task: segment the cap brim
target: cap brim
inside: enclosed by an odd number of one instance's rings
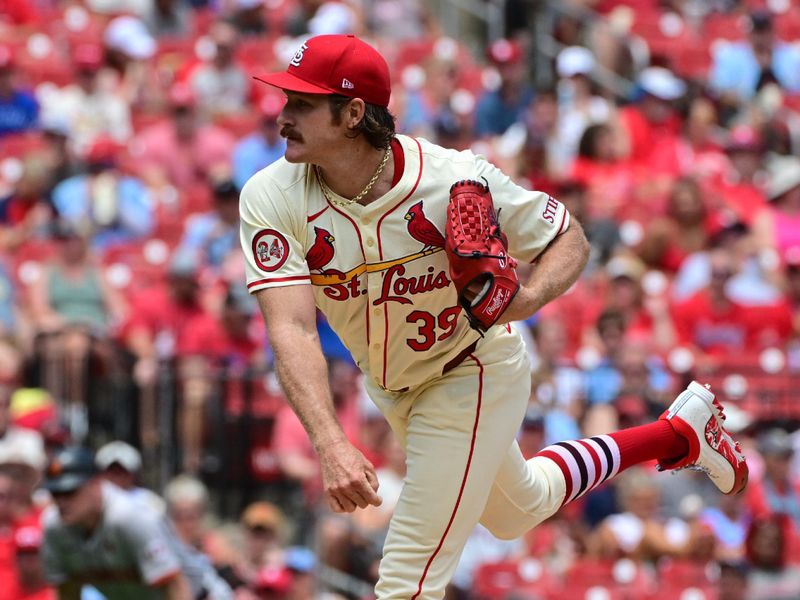
[[[269,85],[282,89],[301,93],[318,94],[324,94],[329,95],[334,93],[334,91],[308,82],[288,72],[280,72],[278,73],[273,73],[261,76],[254,76],[253,78]]]
[[[45,480],[43,483],[43,487],[52,493],[67,493],[75,491],[91,479],[92,476],[84,474],[66,474],[55,479]]]

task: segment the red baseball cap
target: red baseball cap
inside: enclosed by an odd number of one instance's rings
[[[340,94],[353,98],[359,97],[366,102],[384,107],[388,106],[391,92],[389,69],[386,61],[373,47],[352,35],[320,35],[308,39],[297,51],[292,58],[285,72],[272,73],[255,79],[282,89],[301,93],[320,94]]]

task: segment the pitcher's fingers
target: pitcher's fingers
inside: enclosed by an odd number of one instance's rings
[[[353,487],[354,488],[350,488],[343,492],[350,501],[354,503],[357,507],[361,508],[365,508],[369,503],[361,489]]]
[[[356,509],[357,505],[349,496],[342,492],[336,493],[336,498],[342,508],[342,512],[351,513]]]
[[[369,484],[372,487],[373,491],[377,492],[379,485],[379,481],[375,472],[370,469],[365,472],[366,477]]]
[[[371,480],[370,471],[366,471],[365,474],[365,478],[362,482],[362,486],[360,490],[361,494],[366,500],[370,504],[374,506],[381,506],[382,500],[376,492],[378,485],[377,478],[373,472],[372,476],[373,480]]]
[[[343,508],[342,508],[340,503],[332,494],[328,494],[327,499],[329,507],[332,511],[336,513],[340,513],[344,512]]]

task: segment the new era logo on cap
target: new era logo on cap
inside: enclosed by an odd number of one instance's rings
[[[368,103],[386,107],[389,103],[391,89],[388,65],[380,53],[371,46],[352,35],[320,35],[308,39],[297,51],[291,59],[285,72],[273,73],[255,78],[270,85],[289,91],[313,94],[340,94],[354,98],[358,97]]]

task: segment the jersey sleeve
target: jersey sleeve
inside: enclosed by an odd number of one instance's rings
[[[127,519],[124,523],[120,523],[121,533],[130,546],[144,583],[148,585],[157,585],[174,576],[181,571],[180,560],[176,554],[166,526],[159,515],[152,514],[140,514],[138,518]]]
[[[268,288],[311,283],[304,251],[305,215],[297,204],[284,197],[284,193],[263,173],[250,179],[243,189],[240,198],[240,240],[246,263],[247,290],[251,293]]]
[[[502,171],[481,157],[477,157],[478,180],[482,177],[487,180],[496,211],[499,210],[498,218],[501,229],[508,237],[510,254],[519,260],[532,263],[554,238],[568,229],[571,217],[563,204],[546,193],[528,190],[516,184]]]

